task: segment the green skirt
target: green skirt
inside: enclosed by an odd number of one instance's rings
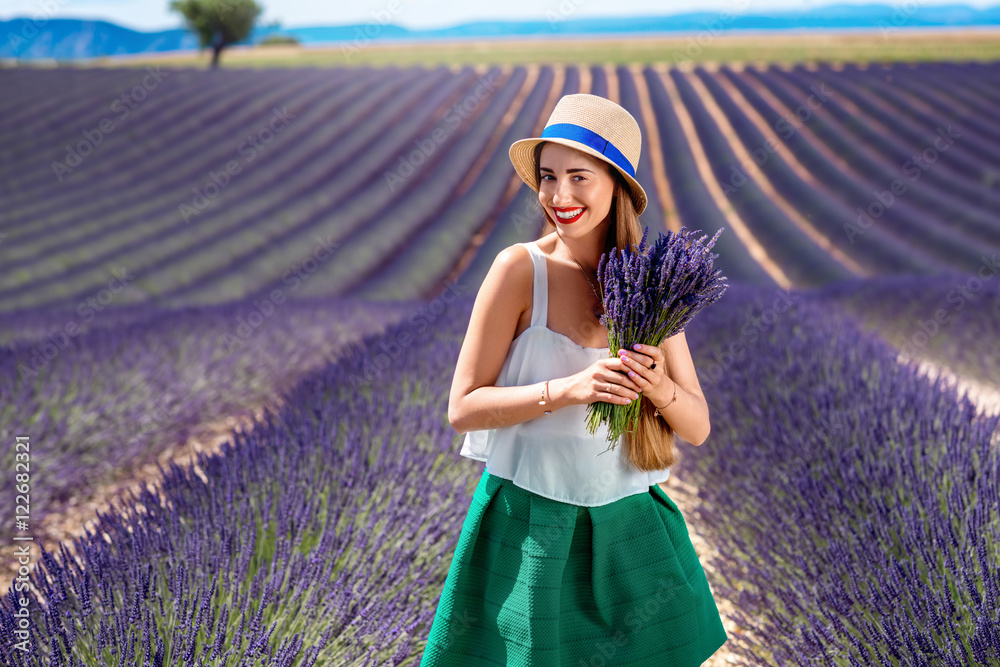
[[[698,667],[728,640],[703,569],[692,545],[682,513],[658,485],[649,486],[649,492],[632,495],[599,507],[579,506],[544,498],[484,470],[467,514],[420,663],[422,667],[511,665],[592,667],[616,665],[670,667]]]

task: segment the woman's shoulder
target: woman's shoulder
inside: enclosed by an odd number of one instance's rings
[[[494,260],[491,268],[484,279],[483,286],[487,287],[487,294],[494,294],[498,291],[523,288],[528,289],[533,281],[533,267],[529,250],[522,244],[513,244],[500,250]],[[484,291],[481,286],[480,292]]]
[[[520,282],[531,283],[533,279],[533,264],[528,244],[535,244],[544,256],[552,250],[548,235],[534,241],[520,242],[512,244],[502,249],[497,255],[494,261],[494,266],[498,268],[500,273],[508,279],[519,279]]]
[[[530,252],[525,243],[516,243],[503,248],[497,255],[494,261],[494,265],[499,265],[508,271],[512,271],[517,272],[519,268],[523,271],[524,267],[530,266],[531,261],[530,256]]]

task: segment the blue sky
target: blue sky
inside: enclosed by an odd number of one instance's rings
[[[262,22],[280,21],[285,28],[305,26],[376,22],[379,15],[391,15],[395,24],[410,28],[444,27],[475,20],[502,19],[545,19],[548,13],[571,9],[574,16],[582,18],[641,15],[667,15],[692,11],[729,9],[735,13],[753,13],[836,4],[870,4],[881,0],[666,0],[507,0],[502,2],[478,3],[468,0],[354,0],[350,2],[319,2],[315,0],[256,0],[263,7]],[[100,18],[137,30],[150,31],[182,26],[179,15],[169,11],[169,0],[0,0],[0,20],[14,17],[83,18]],[[884,4],[900,6],[957,4],[984,7],[996,5],[998,0],[968,0],[961,2],[942,0],[884,0]]]

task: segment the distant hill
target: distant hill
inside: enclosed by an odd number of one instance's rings
[[[153,32],[142,32],[129,29],[107,21],[74,19],[51,19],[40,25],[30,18],[17,18],[0,22],[0,33],[8,37],[0,42],[0,58],[47,59],[69,60],[102,56],[191,49],[195,49],[199,46],[196,37],[184,28]]]
[[[722,20],[718,11],[700,12],[663,16],[569,19],[550,9],[545,20],[521,21],[480,21],[444,28],[412,30],[397,25],[358,24],[280,29],[269,25],[256,30],[245,43],[255,43],[273,33],[294,36],[305,45],[360,41],[409,41],[570,35],[665,33],[694,33],[708,29],[736,31],[837,29],[860,29],[983,26],[1000,26],[1000,5],[981,9],[965,5],[917,6],[913,12],[883,4],[855,5],[841,4],[765,14],[749,13]],[[41,24],[29,17],[0,21],[0,33],[8,37],[0,41],[0,58],[47,59],[68,60],[113,55],[197,49],[196,38],[183,28],[152,32],[135,31],[106,21],[74,19],[51,19]]]

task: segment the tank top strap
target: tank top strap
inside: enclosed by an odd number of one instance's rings
[[[522,244],[528,249],[533,265],[533,298],[531,326],[545,326],[547,321],[547,278],[545,257],[535,241]]]

